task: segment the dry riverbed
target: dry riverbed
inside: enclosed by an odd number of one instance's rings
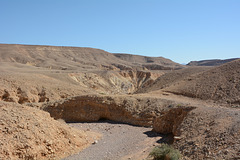
[[[100,121],[95,123],[69,123],[70,126],[78,129],[97,132],[102,134],[102,139],[95,141],[91,146],[79,153],[66,158],[63,160],[107,160],[132,159],[137,160],[137,159],[141,160],[146,158],[153,147],[157,145],[162,136],[156,133],[151,131],[153,129],[142,127],[134,126],[126,124],[111,122],[113,121]]]

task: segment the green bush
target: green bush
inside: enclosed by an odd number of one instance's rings
[[[155,160],[179,160],[181,156],[181,155],[179,151],[175,149],[171,146],[167,144],[163,144],[160,146],[158,146],[154,148],[150,154],[150,157],[151,155],[154,159]]]

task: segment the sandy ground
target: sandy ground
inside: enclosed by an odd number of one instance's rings
[[[159,141],[162,138],[161,135],[151,131],[153,129],[142,127],[134,126],[126,124],[121,124],[110,121],[102,121],[95,123],[69,123],[70,126],[81,130],[89,130],[98,132],[103,135],[102,139],[97,141],[97,143],[91,146],[79,153],[71,156],[62,160],[109,160],[130,159],[139,160],[147,157],[150,151]]]

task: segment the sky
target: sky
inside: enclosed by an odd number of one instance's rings
[[[187,63],[194,60],[235,58],[240,56],[240,0],[37,0],[0,0],[0,43],[17,44],[51,45],[58,46],[69,46],[98,48],[113,53],[125,53],[157,57],[165,57],[179,63]]]

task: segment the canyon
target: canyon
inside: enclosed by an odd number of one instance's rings
[[[99,49],[74,47],[40,46],[34,45],[0,44],[0,123],[0,159],[58,159],[65,158],[86,148],[90,150],[96,140],[101,144],[101,138],[105,132],[99,133],[97,129],[92,128],[87,130],[81,129],[80,125],[96,123],[103,120],[112,122],[114,126],[124,124],[146,128],[150,129],[152,134],[156,133],[155,141],[144,139],[149,143],[149,147],[143,151],[143,147],[114,159],[128,159],[130,154],[135,159],[148,159],[148,153],[155,143],[169,143],[181,152],[183,159],[240,159],[240,60],[236,59],[218,66],[200,66],[182,65],[162,57],[150,57],[127,54],[114,54]],[[171,137],[165,140],[158,135],[165,137]],[[79,127],[72,128],[77,122]]]

